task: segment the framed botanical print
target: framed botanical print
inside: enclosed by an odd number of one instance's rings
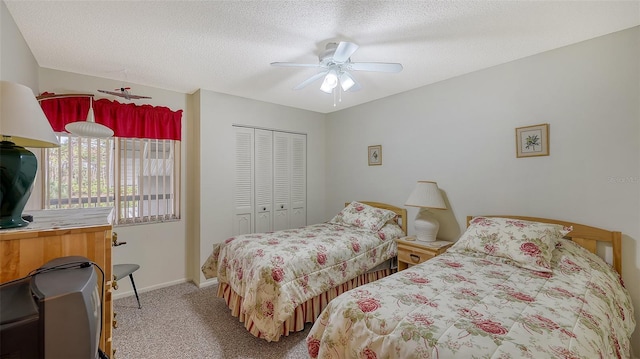
[[[516,128],[516,152],[517,158],[523,157],[544,156],[549,156],[549,124],[541,124],[537,125]]]
[[[368,149],[368,164],[369,166],[380,165],[382,164],[382,146],[380,145],[375,145],[373,146],[369,146]]]

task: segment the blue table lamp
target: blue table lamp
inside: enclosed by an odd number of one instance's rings
[[[37,169],[37,160],[35,155],[24,147],[38,148],[59,147],[58,140],[30,87],[7,81],[0,81],[0,134],[2,138],[0,144],[0,229],[23,227],[29,223],[22,219],[22,212],[30,196]]]

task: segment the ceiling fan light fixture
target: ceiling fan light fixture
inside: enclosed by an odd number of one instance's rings
[[[325,77],[323,83],[320,88],[323,92],[330,94],[337,85],[338,83],[338,79],[336,71],[333,69],[329,71],[329,72]]]
[[[348,72],[343,72],[339,78],[341,86],[343,91],[347,91],[352,88],[355,84],[355,82]]]
[[[375,62],[352,62],[351,57],[358,48],[358,44],[342,41],[338,43],[332,42],[326,44],[326,49],[319,54],[319,63],[271,62],[271,66],[286,67],[304,67],[319,68],[319,72],[305,80],[292,89],[299,90],[322,78],[323,80],[320,90],[328,94],[333,94],[340,93],[347,91],[359,91],[362,87],[351,74],[351,71],[386,72],[391,73],[402,72],[403,66],[399,63]],[[337,92],[335,90],[339,83],[340,87]]]

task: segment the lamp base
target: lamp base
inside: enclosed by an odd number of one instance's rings
[[[22,227],[26,226],[30,223],[22,219],[22,212],[30,196],[37,171],[37,160],[34,154],[25,148],[8,141],[0,141],[0,229]]]
[[[424,242],[432,242],[437,240],[437,233],[439,229],[439,223],[435,217],[426,209],[420,209],[415,219],[414,223],[416,235],[416,240]]]

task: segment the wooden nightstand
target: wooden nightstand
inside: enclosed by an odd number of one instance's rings
[[[406,269],[410,266],[421,263],[445,252],[454,242],[439,240],[432,242],[424,242],[416,241],[414,236],[412,236],[396,239],[398,247],[398,271]]]

